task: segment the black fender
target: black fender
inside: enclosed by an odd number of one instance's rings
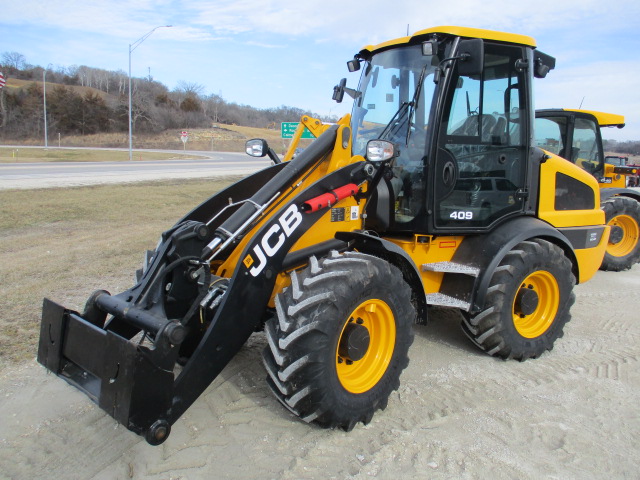
[[[384,259],[398,268],[402,273],[405,280],[412,289],[412,300],[415,304],[417,311],[419,323],[426,323],[427,319],[427,307],[423,284],[419,273],[414,262],[408,254],[394,243],[379,237],[373,236],[363,232],[337,232],[335,238],[349,244],[349,248]]]
[[[470,313],[476,313],[483,308],[487,291],[492,277],[499,264],[512,248],[522,241],[540,237],[561,247],[574,266],[574,274],[578,279],[578,265],[572,242],[561,232],[547,223],[535,217],[522,216],[503,223],[494,230],[486,234],[466,237],[456,251],[451,262],[477,267],[479,271],[478,277],[473,278],[469,277],[469,281],[460,281],[460,277],[450,273],[444,274],[440,292],[449,296],[467,301],[470,305]]]
[[[640,202],[640,192],[629,188],[605,188],[600,190],[600,197],[601,203],[606,200],[612,197],[617,196],[621,196],[628,197]]]

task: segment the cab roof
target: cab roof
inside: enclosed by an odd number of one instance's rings
[[[572,112],[576,112],[589,114],[594,116],[598,122],[598,126],[603,127],[616,126],[619,128],[625,127],[625,119],[623,115],[601,112],[597,111],[574,109],[562,109],[565,111]]]
[[[368,45],[362,48],[360,52],[373,52],[395,46],[412,43],[412,41],[433,33],[438,33],[464,37],[492,40],[524,45],[536,48],[536,42],[532,37],[524,35],[474,28],[455,26],[439,26],[418,31],[411,35],[391,40],[375,45]]]

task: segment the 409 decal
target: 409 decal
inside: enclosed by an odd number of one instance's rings
[[[450,214],[450,218],[452,218],[458,220],[472,220],[473,218],[473,212],[471,211],[455,211]]]

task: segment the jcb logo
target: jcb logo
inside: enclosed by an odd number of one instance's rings
[[[299,226],[302,221],[302,216],[296,205],[292,203],[279,218],[277,223],[271,226],[261,239],[259,243],[254,246],[253,251],[257,260],[257,264],[251,268],[255,261],[252,255],[248,254],[243,261],[244,265],[249,269],[249,273],[254,277],[258,275],[263,271],[267,264],[267,257],[273,257],[295,230]]]

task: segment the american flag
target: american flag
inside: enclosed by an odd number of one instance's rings
[[[5,86],[6,82],[4,77],[2,73],[0,71],[0,90]]]

